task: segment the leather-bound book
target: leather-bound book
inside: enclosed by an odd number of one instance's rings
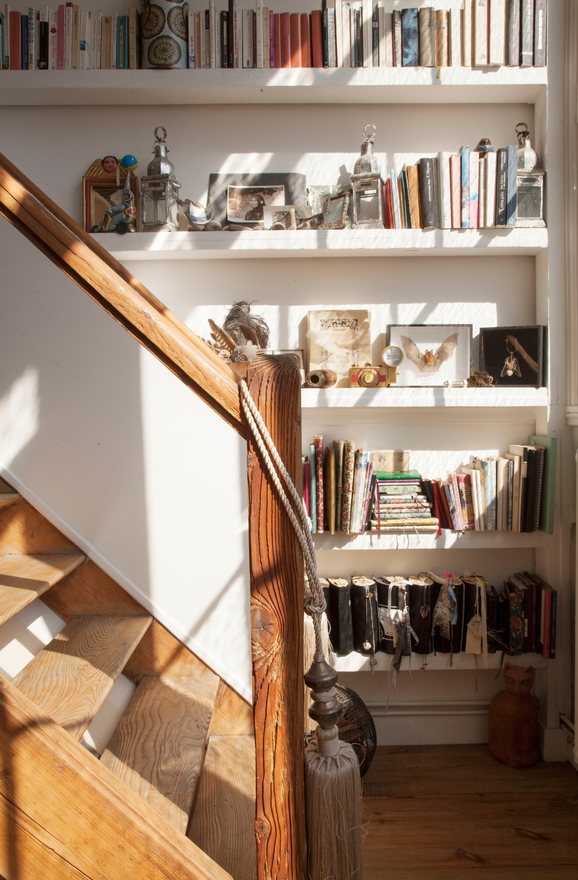
[[[301,59],[301,30],[300,13],[296,12],[294,13],[290,13],[290,52],[291,62],[290,66],[293,68],[299,68],[302,66]]]
[[[380,649],[380,639],[376,590],[376,585],[374,579],[363,576],[356,576],[352,578],[350,590],[354,650],[365,655],[373,654]]]
[[[323,68],[323,39],[322,18],[320,9],[311,11],[311,44],[312,66],[315,68]]]
[[[327,613],[330,625],[330,640],[335,653],[339,656],[344,656],[354,651],[351,606],[350,586],[348,580],[341,578],[328,578]]]
[[[301,68],[308,68],[312,67],[311,50],[311,31],[310,14],[306,13],[301,13],[300,22],[300,35],[301,57]]]
[[[290,12],[282,12],[280,15],[280,41],[281,51],[280,55],[281,59],[280,67],[284,68],[291,67],[291,29]]]

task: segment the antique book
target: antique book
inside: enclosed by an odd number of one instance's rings
[[[470,497],[472,508],[473,526],[475,530],[479,531],[483,530],[483,526],[481,518],[481,501],[479,495],[479,472],[474,468],[462,466],[462,474],[469,479],[469,485]]]
[[[314,435],[313,439],[315,451],[316,490],[317,533],[324,533],[324,495],[323,462],[323,434],[318,435]]]
[[[436,228],[436,206],[434,186],[434,168],[433,159],[429,157],[420,158],[418,165],[419,175],[420,217],[421,221],[421,228],[426,229],[431,229]]]
[[[488,66],[488,24],[489,4],[488,0],[473,0],[473,44],[473,55],[472,66]]]
[[[328,578],[329,585],[328,610],[328,618],[330,622],[330,637],[332,646],[337,656],[344,656],[354,651],[352,623],[350,587],[348,580],[341,578]]]
[[[507,148],[499,148],[497,152],[496,193],[496,207],[495,226],[506,226],[507,206],[508,161],[508,152]]]
[[[302,67],[301,56],[301,28],[300,13],[294,12],[290,14],[290,66],[293,68],[298,68]]]
[[[354,576],[351,580],[350,592],[351,598],[351,608],[354,650],[365,655],[372,654],[379,650],[381,640],[380,636],[376,589],[376,585],[373,578],[362,576]]]
[[[449,65],[452,67],[458,67],[462,66],[462,39],[461,30],[462,20],[461,9],[454,4],[449,11]]]
[[[449,56],[449,20],[450,14],[449,10],[443,9],[435,10],[435,66],[439,68],[449,66],[450,61]]]
[[[312,64],[313,68],[323,68],[322,30],[322,24],[321,13],[318,9],[311,12],[311,42]],[[276,63],[277,68],[282,64]]]
[[[417,229],[421,228],[421,219],[420,196],[418,165],[406,165],[405,169],[407,177],[407,182],[410,208],[411,224],[411,228]]]
[[[473,35],[472,20],[472,4],[473,0],[463,0],[461,13],[462,17],[462,66],[468,67],[472,67],[472,39]]]
[[[542,67],[546,65],[547,61],[547,41],[548,19],[548,0],[535,0],[534,25],[534,46],[533,67]]]
[[[355,443],[352,441],[346,441],[344,445],[343,472],[342,503],[342,509],[341,530],[349,534],[351,521],[351,509],[353,489],[353,481],[355,461]]]
[[[434,7],[429,6],[425,6],[418,9],[419,37],[419,65],[422,67],[434,67],[436,62],[435,53],[435,12]]]
[[[543,447],[545,451],[543,474],[541,512],[539,524],[539,529],[547,534],[553,534],[555,506],[555,492],[557,461],[557,438],[537,435],[531,435],[528,439],[531,444]]]
[[[516,145],[509,145],[507,148],[507,188],[506,207],[506,226],[515,226],[517,211],[517,151],[518,149]]]
[[[401,68],[403,59],[402,50],[402,36],[401,13],[400,9],[393,9],[392,14],[393,50],[393,66]]]
[[[342,509],[343,483],[343,469],[345,441],[341,440],[334,440],[333,445],[335,460],[335,480],[336,488],[335,503],[336,507],[335,522],[335,527],[336,531],[341,531]]]
[[[324,369],[333,370],[337,375],[337,387],[349,387],[349,371],[354,365],[363,366],[371,361],[370,316],[369,310],[353,309],[355,310],[321,310],[309,311],[307,315],[307,351],[308,371]]]
[[[309,471],[310,489],[309,493],[310,501],[310,509],[311,529],[313,535],[317,532],[317,492],[316,483],[317,479],[316,474],[316,459],[315,444],[311,443],[309,446]]]
[[[468,146],[462,146],[460,150],[461,168],[461,227],[465,228],[469,228],[470,224],[470,150]]]
[[[461,228],[461,158],[459,154],[450,154],[450,176],[451,198],[451,228]]]
[[[381,6],[379,7],[380,23],[380,38],[381,36],[381,23],[383,20],[383,36],[380,40],[380,67],[391,67],[394,65],[393,56],[393,21],[391,12],[385,12]]]
[[[280,15],[280,64],[277,66],[284,68],[291,67],[291,35],[290,12],[282,12]]]
[[[490,66],[501,66],[505,64],[506,56],[506,0],[490,0],[489,15],[489,45],[488,62]]]
[[[512,511],[511,522],[511,531],[516,532],[520,532],[520,497],[521,475],[521,456],[511,453],[505,453],[505,457],[511,462],[512,468],[512,474],[511,507]]]
[[[479,162],[480,154],[475,151],[471,151],[469,155],[470,163],[470,172],[469,176],[470,188],[469,196],[470,200],[469,225],[470,228],[479,228]]]
[[[375,450],[370,453],[370,459],[373,463],[375,471],[380,474],[393,472],[397,473],[409,471],[410,453],[408,450]]]
[[[520,67],[531,67],[533,64],[534,50],[534,0],[521,0],[520,15]]]
[[[484,212],[484,224],[487,229],[495,226],[496,185],[497,155],[495,151],[488,151],[480,162],[485,166],[485,189]]]
[[[353,489],[351,509],[351,519],[349,531],[350,534],[359,534],[362,530],[362,518],[365,488],[366,484],[368,464],[368,452],[358,448],[356,452],[355,459],[353,479]]]
[[[520,24],[521,0],[506,0],[506,64],[509,66],[519,66],[520,62]]]
[[[334,535],[336,530],[336,482],[335,453],[332,446],[326,448],[324,456],[324,500],[325,522],[327,529],[331,535]]]

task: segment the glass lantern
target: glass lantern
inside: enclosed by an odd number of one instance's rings
[[[353,192],[352,205],[352,223],[354,228],[383,228],[383,184],[379,164],[373,153],[374,136],[377,128],[372,124],[367,124],[364,129],[364,141],[361,146],[361,155],[356,161],[351,179]]]
[[[178,212],[178,197],[181,184],[176,180],[174,165],[167,157],[168,149],[166,145],[167,131],[162,127],[156,127],[155,132],[154,157],[149,164],[147,170],[147,175],[141,178],[141,205],[142,217],[141,230],[146,231],[163,229],[174,231],[179,229]]]

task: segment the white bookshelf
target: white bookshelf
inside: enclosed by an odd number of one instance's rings
[[[456,654],[431,654],[423,656],[419,654],[412,654],[411,658],[406,656],[402,657],[400,671],[415,673],[422,670],[431,671],[463,671],[467,670],[480,671],[485,669],[498,670],[503,663],[501,652],[485,655],[476,655],[460,652]],[[335,667],[338,672],[371,672],[392,671],[393,656],[379,652],[373,656],[373,664],[371,656],[361,654],[356,652],[342,657],[337,657]],[[519,656],[506,658],[516,665],[531,665],[539,669],[545,669],[550,661],[543,658],[537,654],[526,654]]]

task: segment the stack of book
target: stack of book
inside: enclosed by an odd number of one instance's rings
[[[450,472],[446,479],[423,480],[424,491],[433,496],[435,514],[439,517],[441,528],[456,530],[531,532],[539,530],[549,533],[553,532],[557,439],[531,435],[529,444],[511,444],[506,455],[484,458],[471,456],[469,466],[462,466],[460,472]]]
[[[547,56],[547,0],[454,0],[450,9],[436,9],[432,6],[386,10],[391,4],[367,0],[322,0],[321,7],[310,12],[275,12],[261,0],[239,7],[235,1],[191,0],[185,25],[188,30],[188,67],[192,69],[209,68],[320,68],[447,67],[546,66]],[[71,2],[55,7],[30,8],[24,13],[13,11],[7,3],[0,11],[0,45],[3,69],[134,69],[140,67],[137,9],[106,17],[98,11],[86,11]]]
[[[392,169],[384,183],[384,226],[391,229],[422,228],[486,228],[515,226],[517,215],[517,176],[518,146],[512,145],[495,150],[479,151],[463,145],[457,152],[443,151],[432,157],[423,157],[414,165],[405,164],[399,173]]]
[[[408,528],[422,532],[436,532],[439,528],[439,521],[433,512],[433,504],[424,492],[421,476],[416,470],[405,472],[376,472],[377,495],[373,503],[373,514],[371,520],[371,530],[379,535],[384,532]]]
[[[524,571],[511,576],[504,583],[504,591],[508,609],[510,624],[507,641],[508,654],[537,653],[548,659],[556,658],[556,646],[557,591],[537,575]],[[488,629],[490,632],[494,621],[489,616],[494,613],[494,604],[488,603]]]
[[[44,6],[28,9],[26,13],[12,10],[9,3],[0,8],[0,53],[2,69],[21,70],[121,69],[139,69],[141,65],[140,58],[140,14],[136,8],[130,8],[123,14],[104,15],[99,11],[87,11],[69,2],[54,8]]]

